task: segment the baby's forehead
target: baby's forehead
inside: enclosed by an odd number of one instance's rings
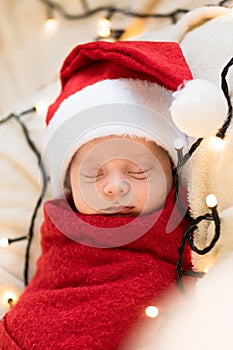
[[[82,146],[75,156],[75,160],[76,166],[87,169],[90,168],[94,169],[99,168],[110,162],[128,165],[132,163],[140,167],[151,166],[159,161],[157,157],[158,156],[157,151],[155,147],[159,147],[153,142],[144,140],[140,140],[131,138],[118,138],[116,137],[112,138],[108,137],[103,139],[94,140]]]
[[[76,152],[76,156],[80,161],[84,159],[88,162],[94,162],[97,160],[105,158],[114,159],[132,159],[138,160],[142,158],[150,158],[156,155],[159,150],[159,146],[154,142],[143,138],[115,136],[109,136],[91,140],[84,145]]]

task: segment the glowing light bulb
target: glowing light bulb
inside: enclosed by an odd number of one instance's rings
[[[45,21],[44,26],[45,30],[48,32],[54,32],[56,30],[58,25],[58,21],[56,19],[52,18],[49,18]]]
[[[207,195],[206,199],[206,203],[209,208],[213,208],[217,206],[217,199],[215,195],[214,194],[211,194]]]
[[[46,114],[48,107],[50,103],[51,102],[47,101],[43,100],[44,101],[39,101],[34,104],[35,109],[36,107],[36,112],[39,114],[43,115]]]
[[[208,265],[204,267],[203,272],[207,274],[209,272],[210,268],[210,266]]]
[[[145,311],[146,316],[150,318],[156,318],[158,316],[159,312],[158,308],[155,306],[151,306],[153,305],[149,306],[148,306]]]
[[[184,143],[182,139],[181,138],[177,138],[175,139],[173,144],[175,149],[178,150],[179,150],[183,149],[184,145]]]
[[[175,149],[177,152],[178,162],[181,163],[182,163],[183,159],[183,149],[184,143],[182,139],[181,138],[177,138],[175,139],[173,144]]]
[[[98,25],[98,36],[102,38],[106,38],[111,36],[111,24],[110,20],[106,18],[103,18],[99,20]]]
[[[7,291],[3,294],[3,300],[5,305],[9,307],[10,305],[10,307],[14,304],[15,304],[18,299],[17,295],[12,291],[9,290]]]
[[[9,241],[7,237],[0,237],[0,247],[5,248],[9,246]]]
[[[225,141],[219,137],[210,137],[208,144],[211,149],[215,151],[221,151],[224,147]]]

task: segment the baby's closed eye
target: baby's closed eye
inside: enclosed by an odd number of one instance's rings
[[[136,179],[144,179],[146,178],[148,174],[151,169],[151,167],[147,167],[149,166],[142,168],[140,167],[135,165],[135,166],[130,167],[128,170],[128,174],[132,177]]]
[[[103,177],[101,176],[104,176],[104,170],[101,168],[97,169],[91,168],[87,169],[89,168],[85,169],[83,169],[81,173],[81,175],[84,179],[88,181],[88,179],[91,183],[91,181],[95,181]]]

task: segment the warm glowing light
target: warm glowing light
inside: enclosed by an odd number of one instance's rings
[[[0,247],[4,248],[9,246],[9,241],[7,237],[0,237]]]
[[[184,143],[182,139],[181,138],[177,138],[175,139],[173,144],[175,149],[178,150],[179,150],[183,149],[184,145]]]
[[[211,267],[207,265],[207,266],[204,267],[203,272],[207,274],[209,272],[210,268]]]
[[[215,151],[221,151],[223,149],[225,142],[224,140],[219,137],[210,137],[208,144],[211,149]]]
[[[217,199],[215,195],[214,194],[211,194],[207,195],[206,199],[206,203],[209,208],[213,208],[217,206]]]
[[[156,318],[158,316],[159,312],[158,308],[155,306],[148,306],[145,311],[146,316],[152,318]]]
[[[44,26],[45,30],[49,32],[52,32],[56,30],[58,25],[58,21],[56,19],[52,18],[49,18],[45,21]]]
[[[111,36],[111,23],[109,19],[103,18],[98,22],[98,36],[102,38],[106,38],[110,36]]]
[[[38,114],[45,115],[47,111],[48,107],[50,104],[50,102],[48,101],[42,100],[44,101],[39,101],[35,103],[34,107],[36,108],[36,111]]]
[[[3,294],[3,300],[5,304],[5,305],[10,306],[11,306],[16,303],[16,302],[18,298],[16,294],[12,291],[9,290],[7,291]]]

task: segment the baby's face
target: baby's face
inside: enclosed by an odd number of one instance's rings
[[[122,215],[131,216],[148,213],[162,208],[172,185],[172,172],[171,163],[169,158],[167,152],[153,142],[138,138],[110,136],[92,140],[84,145],[77,151],[72,160],[70,170],[70,180],[72,193],[75,205],[78,211],[84,214],[93,214]]]

